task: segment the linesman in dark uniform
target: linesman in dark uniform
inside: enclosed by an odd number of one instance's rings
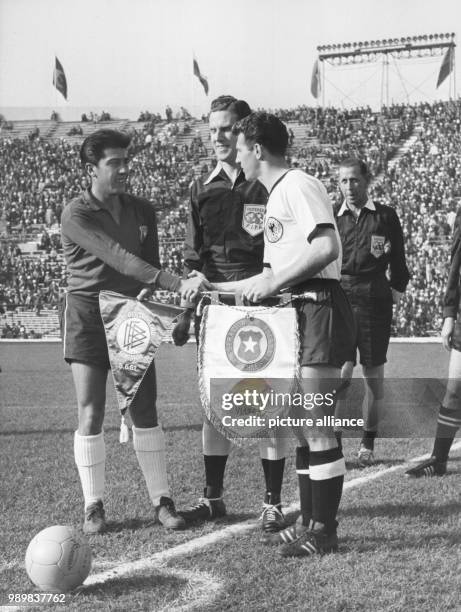
[[[220,96],[212,102],[209,120],[210,137],[217,159],[217,166],[205,180],[201,178],[194,182],[191,189],[190,210],[185,248],[185,276],[193,271],[200,272],[210,282],[238,281],[262,272],[264,251],[263,222],[268,194],[264,186],[256,181],[247,181],[236,159],[236,136],[232,132],[233,124],[251,113],[251,109],[245,101],[229,96]],[[206,418],[203,426],[202,437],[206,484],[203,498],[194,506],[179,513],[189,522],[200,520],[210,520],[226,514],[223,498],[223,485],[226,462],[232,445]],[[279,531],[284,525],[280,500],[287,443],[286,437],[274,440],[266,439],[260,440],[260,452],[266,483],[266,493],[263,507],[262,526],[265,532]],[[172,334],[176,344],[181,345],[187,340],[193,312],[192,308],[185,313]],[[195,327],[197,342],[200,323],[200,319],[196,316]]]
[[[365,394],[363,402],[364,431],[358,454],[358,463],[362,468],[374,463],[374,440],[377,434],[378,416],[383,400],[384,365],[386,361],[391,329],[393,303],[397,305],[408,284],[410,276],[406,264],[403,235],[400,222],[394,209],[371,200],[367,194],[371,177],[366,163],[356,158],[350,158],[341,162],[339,170],[339,185],[344,201],[336,216],[343,249],[341,284],[348,297],[355,315],[357,327],[356,346],[342,370],[342,378],[346,381],[350,380],[356,360],[356,352],[358,348],[365,382]]]

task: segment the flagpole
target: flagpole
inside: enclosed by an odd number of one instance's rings
[[[325,105],[325,63],[323,60],[321,63],[322,67],[321,74],[321,78],[322,84],[321,82],[322,98],[322,109],[324,109]]]

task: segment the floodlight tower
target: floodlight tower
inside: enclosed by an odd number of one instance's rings
[[[415,59],[429,57],[444,56],[437,84],[437,88],[445,78],[449,75],[449,99],[456,98],[455,61],[456,33],[446,33],[444,34],[435,34],[346,43],[322,45],[317,47],[320,72],[322,99],[322,107],[325,103],[325,73],[327,65],[336,66],[382,62],[381,85],[381,104],[389,105],[389,59]]]

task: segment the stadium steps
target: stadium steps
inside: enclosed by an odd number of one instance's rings
[[[37,315],[35,311],[25,310],[24,311],[8,312],[0,318],[1,326],[7,323],[11,326],[14,324],[19,325],[23,324],[28,335],[32,331],[44,337],[53,337],[60,338],[60,333],[58,315],[56,311],[49,311],[45,310],[41,311],[40,315]]]
[[[406,152],[413,147],[413,146],[418,139],[421,132],[423,128],[422,122],[416,122],[414,126],[412,133],[406,140],[402,141],[398,149],[393,157],[387,161],[387,169],[389,170],[398,164],[399,161]],[[371,187],[376,184],[382,181],[384,177],[384,171],[382,171],[372,180]]]

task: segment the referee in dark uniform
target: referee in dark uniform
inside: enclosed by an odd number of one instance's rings
[[[252,111],[245,101],[226,95],[214,100],[211,105],[209,120],[210,137],[217,159],[217,166],[206,179],[198,178],[191,187],[190,211],[185,246],[185,275],[194,271],[202,274],[211,283],[242,280],[262,272],[264,248],[263,223],[268,194],[266,188],[258,181],[248,181],[236,160],[236,137],[232,132],[233,125]],[[226,462],[232,446],[230,442],[206,419],[203,426],[202,437],[206,484],[203,498],[194,506],[179,513],[189,522],[214,519],[226,513],[223,497],[223,485]],[[265,532],[276,532],[285,525],[281,511],[281,491],[287,443],[286,437],[274,440],[264,439],[260,441],[260,453],[266,484],[266,491],[263,508],[262,527]],[[176,344],[181,345],[187,340],[193,311],[188,309],[172,334]],[[195,330],[197,341],[200,327],[200,317],[195,318]]]
[[[342,379],[350,380],[356,360],[356,352],[358,348],[365,382],[365,395],[363,403],[364,431],[358,454],[358,463],[362,468],[374,463],[374,440],[377,434],[378,416],[383,400],[384,365],[386,360],[391,328],[393,303],[397,305],[408,284],[410,277],[406,263],[402,228],[394,208],[372,201],[367,195],[371,177],[366,163],[356,158],[348,158],[341,162],[339,169],[339,186],[344,200],[336,216],[337,224],[341,239],[343,252],[341,283],[350,301],[357,323],[356,346],[342,370]]]

